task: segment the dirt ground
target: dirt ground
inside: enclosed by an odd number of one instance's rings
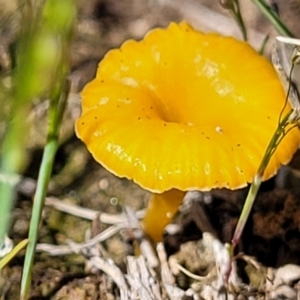
[[[138,211],[146,207],[150,194],[128,180],[116,178],[94,161],[84,146],[74,134],[74,121],[80,114],[80,99],[78,94],[84,85],[94,77],[97,64],[108,50],[120,46],[127,38],[140,39],[153,27],[166,27],[170,21],[186,20],[199,29],[205,31],[218,31],[223,34],[241,36],[228,11],[224,10],[218,1],[185,0],[91,0],[81,1],[75,39],[72,51],[72,94],[69,101],[62,132],[61,144],[57,154],[48,194],[49,199],[57,200],[68,205],[75,205],[111,215],[121,214],[126,206]],[[252,257],[259,266],[254,282],[246,260],[238,260],[238,273],[245,289],[235,293],[242,299],[275,299],[283,294],[267,294],[265,279],[268,268],[275,270],[287,264],[300,265],[300,190],[299,186],[300,155],[296,154],[290,166],[283,168],[276,177],[263,184],[237,251]],[[216,190],[200,195],[200,199],[181,209],[175,220],[176,233],[167,233],[164,238],[164,245],[168,256],[175,255],[178,262],[191,272],[199,276],[206,276],[212,261],[201,261],[201,240],[204,232],[212,232],[223,242],[230,243],[248,188],[236,191]],[[75,254],[53,255],[42,251],[37,253],[33,270],[31,299],[50,299],[54,300],[73,299],[121,299],[120,292],[112,277],[88,264],[89,255]],[[18,190],[10,235],[15,244],[27,237],[33,197],[44,141],[46,124],[45,119],[47,108],[40,104],[32,109],[30,136],[28,140],[28,163]],[[66,245],[71,240],[78,244],[88,239],[87,234],[94,236],[108,228],[107,224],[96,220],[92,221],[54,209],[47,205],[44,211],[39,243],[55,245]],[[137,255],[138,251],[130,230],[123,229],[103,241],[99,250],[105,259],[111,259],[125,274],[127,256]],[[252,46],[258,47],[266,35],[270,35],[270,43],[276,32],[251,1],[240,0]],[[0,299],[18,299],[24,252],[21,252],[2,272],[0,280]],[[272,1],[277,7],[282,18],[297,37],[300,31],[300,1]],[[14,19],[17,15],[17,6],[2,5],[1,15],[11,16],[0,33],[2,52],[6,54],[14,38]],[[202,295],[196,280],[180,272],[175,275],[176,286],[185,291],[192,288],[200,293],[190,296],[186,294],[176,299],[210,299]],[[298,292],[300,276],[296,276],[288,286]],[[2,54],[0,58],[1,70],[7,68]],[[209,203],[201,200],[204,196],[210,199]],[[162,299],[168,299],[165,292]],[[297,295],[289,294],[285,290],[284,295]],[[276,299],[294,299],[288,297]]]

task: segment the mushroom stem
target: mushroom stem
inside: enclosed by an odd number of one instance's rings
[[[155,242],[161,241],[164,229],[170,222],[174,216],[182,202],[185,194],[185,192],[175,189],[170,190],[159,194],[153,194],[149,202],[146,213],[142,223],[146,234]]]

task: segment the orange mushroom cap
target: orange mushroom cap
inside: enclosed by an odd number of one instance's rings
[[[96,78],[86,85],[82,93],[82,116],[76,121],[76,133],[84,142],[96,160],[117,176],[131,179],[147,190],[161,192],[175,188],[181,190],[207,190],[226,187],[232,189],[242,187],[252,181],[278,123],[278,119],[285,102],[285,93],[271,64],[248,45],[231,37],[224,37],[217,34],[205,34],[195,30],[183,21],[179,24],[171,23],[167,29],[155,29],[148,33],[142,41],[127,40],[120,48],[109,51],[99,65]],[[299,130],[295,128],[290,131],[280,144],[271,159],[264,175],[264,179],[268,179],[275,174],[280,165],[288,163],[299,144],[300,137]],[[292,108],[287,105],[284,114]]]

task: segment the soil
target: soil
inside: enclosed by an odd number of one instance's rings
[[[87,82],[94,77],[98,63],[108,50],[119,46],[128,38],[141,39],[150,28],[167,26],[170,21],[179,21],[183,19],[199,24],[180,6],[195,7],[194,12],[201,11],[198,4],[204,5],[222,16],[230,17],[229,13],[217,1],[191,0],[182,5],[176,0],[92,0],[80,2],[79,13],[75,40],[72,49],[72,96],[69,101],[62,131],[61,144],[57,153],[48,195],[60,199],[63,203],[72,204],[113,215],[123,212],[125,205],[137,211],[146,207],[150,194],[128,180],[116,178],[94,161],[83,145],[75,136],[73,125],[80,112],[80,101],[78,93]],[[300,190],[299,186],[300,154],[297,153],[290,165],[282,168],[277,176],[262,185],[241,241],[236,250],[254,258],[264,268],[271,267],[275,269],[287,264],[300,265]],[[118,288],[111,277],[88,266],[86,258],[80,254],[53,256],[43,252],[36,254],[32,277],[32,285],[30,299],[120,299]],[[223,242],[230,242],[246,196],[248,187],[237,191],[215,190],[200,195],[198,199],[180,210],[174,221],[176,232],[167,232],[164,237],[164,245],[168,256],[180,253],[188,244],[188,254],[192,253],[205,232],[211,232]],[[26,149],[28,149],[28,162],[18,189],[13,213],[10,236],[15,244],[27,237],[33,197],[43,147],[45,140],[46,117],[47,108],[40,103],[32,109],[30,136]],[[80,243],[84,241],[88,231],[93,236],[109,227],[98,221],[90,221],[47,207],[44,211],[39,242],[57,245],[64,245],[70,240]],[[102,251],[120,267],[126,273],[126,256],[137,254],[134,239],[130,238],[131,232],[127,231],[114,235],[102,243]],[[24,254],[24,250],[6,267],[2,270],[0,281],[0,299],[18,299]],[[3,6],[2,16],[11,16],[6,19],[6,26],[0,32],[0,36],[2,40],[0,60],[1,72],[10,69],[9,50],[14,41],[18,16],[18,6],[12,1],[12,5]],[[268,22],[250,1],[242,0],[241,4],[247,26],[261,34],[274,36],[275,32]],[[297,36],[300,31],[298,19],[300,12],[300,2],[296,1],[270,1],[276,4],[283,19]],[[185,256],[184,265],[195,274],[202,275],[207,273],[208,265],[199,263],[191,254],[190,262]],[[177,278],[177,285],[184,290],[188,290],[192,285],[188,277],[181,274]],[[244,261],[238,263],[238,272],[244,283],[251,282],[250,276],[245,269]],[[213,19],[211,25],[215,25],[218,31],[218,19]],[[228,28],[222,27],[222,33],[226,34]],[[203,200],[204,196],[209,198],[208,202]],[[183,262],[182,256],[179,261]]]

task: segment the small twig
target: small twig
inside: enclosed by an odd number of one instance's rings
[[[202,281],[210,279],[213,276],[211,275],[213,274],[209,273],[205,276],[196,275],[189,271],[178,263],[176,258],[174,257],[170,257],[169,262],[171,269],[176,270],[176,273],[178,273],[178,269],[180,271],[189,277],[193,279],[198,281]]]
[[[148,264],[146,264],[146,259],[143,257],[141,256],[137,258],[137,262],[139,263],[139,267],[142,280],[142,282],[146,283],[146,281],[149,285],[149,287],[154,296],[154,299],[157,300],[162,300],[159,285],[159,283],[156,272],[153,271],[153,269],[150,269]]]
[[[160,263],[161,269],[161,275],[162,283],[164,287],[169,298],[173,300],[178,300],[183,299],[184,295],[185,297],[185,292],[181,289],[176,286],[175,279],[172,273],[167,260],[167,255],[165,251],[164,247],[162,243],[158,243],[157,246],[157,252]]]
[[[126,277],[131,287],[132,291],[132,297],[136,296],[137,299],[154,300],[162,300],[162,299],[158,283],[155,277],[156,277],[155,273],[150,270],[148,264],[146,264],[146,259],[142,256],[137,257],[127,256],[127,268],[128,274]]]
[[[89,220],[94,220],[99,217],[100,222],[107,224],[129,223],[125,214],[118,214],[114,215],[100,212],[95,210],[90,209],[67,203],[57,198],[53,197],[47,197],[46,200],[45,205],[53,208],[59,211],[67,213],[76,216]],[[143,218],[145,214],[145,210],[140,210],[135,212],[137,220]]]
[[[167,255],[165,251],[164,247],[162,243],[158,243],[156,248],[158,256],[160,262],[161,272],[161,277],[164,284],[174,285],[175,283],[175,279],[170,269],[167,259]]]
[[[55,245],[44,243],[38,243],[36,247],[36,252],[45,252],[50,255],[53,256],[59,256],[71,254],[73,253],[73,250],[67,245]]]
[[[120,229],[124,228],[125,227],[118,225],[114,225],[116,226],[111,226],[92,238],[86,242],[80,244],[72,242],[69,244],[74,250],[77,249],[77,253],[78,253],[83,249],[92,247],[99,243],[103,242],[108,239],[115,234],[120,231]]]
[[[93,266],[101,270],[111,277],[117,285],[120,291],[120,299],[123,300],[127,300],[132,299],[130,296],[130,292],[127,285],[124,275],[120,269],[116,266],[112,260],[106,260],[102,258],[98,257],[92,257],[88,260]]]
[[[112,236],[116,234],[121,228],[122,230],[122,226],[118,225],[114,226],[112,226],[108,228],[86,242],[82,243],[76,243],[72,241],[69,242],[69,245],[54,245],[42,243],[38,244],[36,250],[41,252],[42,251],[46,252],[50,255],[53,256],[64,255],[74,253],[80,253],[83,249],[92,247],[98,243],[102,242],[108,239]]]
[[[159,266],[159,262],[152,246],[148,239],[146,239],[146,238],[139,222],[134,211],[129,207],[125,205],[125,210],[130,227],[135,228],[133,231],[133,234],[135,238],[139,244],[140,250],[142,254],[146,259],[149,266],[149,267],[153,269]]]

